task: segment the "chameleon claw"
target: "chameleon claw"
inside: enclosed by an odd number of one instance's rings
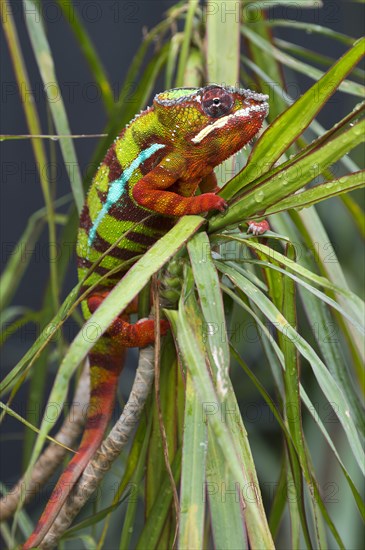
[[[214,209],[218,210],[221,212],[223,212],[227,210],[228,209],[228,205],[225,200],[222,197],[218,197],[217,195],[217,201],[215,205],[214,204]]]
[[[247,233],[251,233],[255,236],[263,235],[266,231],[270,230],[270,226],[268,222],[264,220],[260,222],[251,221],[248,226]]]

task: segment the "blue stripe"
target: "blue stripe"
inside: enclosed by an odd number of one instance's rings
[[[91,247],[95,238],[97,229],[102,220],[112,206],[118,201],[125,191],[126,185],[135,170],[139,168],[141,164],[151,157],[158,150],[165,147],[166,145],[154,143],[146,149],[141,151],[140,153],[124,171],[118,179],[111,183],[106,200],[95,220],[90,230],[88,240],[88,247]]]

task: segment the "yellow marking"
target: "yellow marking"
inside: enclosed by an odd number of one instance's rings
[[[95,185],[99,190],[103,192],[107,192],[108,191],[109,181],[109,167],[103,164],[99,167],[99,168],[94,177],[93,181],[93,185]]]
[[[153,237],[161,233],[157,230],[146,227],[142,224],[135,224],[135,222],[123,220],[118,220],[112,217],[108,214],[106,214],[99,226],[97,231],[100,236],[108,242],[111,243],[115,242],[123,234],[130,230],[137,233]],[[119,248],[124,248],[124,238],[119,245]],[[148,216],[148,212],[146,212],[146,217]]]
[[[90,189],[87,200],[88,204],[90,217],[93,222],[96,218],[102,207],[102,203],[99,198],[98,196],[97,189],[94,185]]]
[[[121,166],[123,171],[126,167],[130,165],[133,160],[139,155],[140,151],[138,145],[136,144],[130,131],[127,130],[122,139],[117,140],[115,148],[116,155],[119,162]]]

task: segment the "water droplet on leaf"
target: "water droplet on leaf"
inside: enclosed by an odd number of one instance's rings
[[[263,191],[259,191],[254,195],[255,201],[259,203],[263,201],[264,197],[264,193]]]

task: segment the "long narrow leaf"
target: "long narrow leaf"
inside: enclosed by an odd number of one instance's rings
[[[292,473],[299,496],[291,515],[292,520],[297,517],[299,511],[306,543],[310,545],[310,538],[304,504],[303,486],[301,468],[307,480],[311,480],[311,475],[302,425],[302,419],[300,393],[299,362],[298,353],[293,342],[285,334],[279,332],[279,338],[280,346],[283,352],[285,363],[284,382],[285,392],[284,409],[286,422],[295,444],[298,455],[294,455],[293,448],[289,443],[288,448]],[[281,312],[293,328],[297,331],[297,320],[295,292],[295,282],[288,277],[271,278],[274,284],[279,284],[282,289],[282,294],[279,306]],[[309,488],[315,529],[314,529],[316,544],[320,548],[325,548],[326,542],[321,540],[321,530],[319,526],[322,520],[318,514],[311,482]],[[295,261],[295,248],[289,243],[286,248],[288,258]],[[298,547],[299,543],[297,539],[293,539],[292,548]]]
[[[28,128],[31,135],[38,135],[42,134],[40,122],[33,95],[28,92],[32,89],[28,76],[12,14],[12,10],[8,0],[4,0],[0,10],[0,14],[11,57]],[[47,212],[49,243],[49,260],[51,279],[51,298],[54,311],[56,311],[58,306],[58,283],[56,266],[57,256],[56,248],[54,245],[56,241],[56,230],[53,203],[49,180],[45,168],[48,164],[44,145],[41,139],[33,138],[31,142],[36,161],[37,169]]]
[[[222,215],[216,216],[210,221],[209,229],[212,231],[238,223],[247,217],[257,212],[264,213],[267,207],[271,206],[280,200],[295,192],[356,146],[365,141],[365,119],[355,124],[346,131],[329,141],[321,147],[310,152],[305,156],[296,158],[285,168],[267,179],[256,188],[246,194],[242,199],[238,200],[231,205],[227,212]],[[314,174],[313,167],[317,170]]]
[[[182,466],[180,502],[181,506],[179,528],[179,549],[203,548],[203,532],[205,512],[205,500],[204,496],[205,478],[205,467],[207,444],[207,429],[203,417],[201,403],[193,384],[189,371],[186,375],[186,393]]]
[[[168,512],[173,497],[172,492],[171,483],[166,473],[166,476],[160,488],[159,495],[154,504],[146,523],[135,547],[138,550],[144,550],[147,548],[157,548],[160,535],[164,525],[166,516]],[[178,483],[181,469],[181,449],[178,449],[171,467],[175,482]]]
[[[361,515],[365,520],[365,507],[362,499],[349,472],[341,459],[333,442],[322,421],[316,412],[316,408],[310,399],[302,385],[300,385],[300,394],[303,402],[308,411],[312,416],[319,429],[327,442],[338,462],[345,476],[353,495]],[[248,306],[230,289],[222,285],[223,290],[235,300],[239,306],[248,311],[258,325],[266,341],[272,347],[274,355],[271,356],[271,365],[273,366],[274,360],[277,360],[284,371],[285,367],[284,356],[277,343],[273,338],[266,325],[255,313],[252,309]],[[248,370],[244,369],[245,371],[253,381],[267,402],[270,403],[262,386]],[[277,412],[276,412],[273,403],[270,408],[284,432],[290,439],[290,435]],[[242,360],[236,351],[231,346],[231,350],[235,358],[242,367],[244,367]]]
[[[292,208],[300,209],[305,208],[332,197],[361,188],[365,185],[365,169],[339,178],[335,180],[320,184],[310,189],[298,194],[294,195],[276,203],[273,207],[267,209],[265,214],[268,215]]]
[[[183,41],[181,49],[178,67],[177,69],[176,84],[177,87],[182,87],[184,83],[184,75],[188,59],[190,45],[193,28],[193,21],[195,13],[199,6],[199,0],[189,0],[189,4],[188,11],[186,17]]]
[[[205,409],[206,416],[225,458],[227,465],[231,470],[235,481],[242,489],[252,482],[257,490],[255,499],[246,502],[247,529],[252,546],[259,548],[273,548],[273,544],[262,505],[255,473],[255,469],[242,422],[238,426],[236,421],[232,419],[232,415],[228,414],[227,424],[221,422],[220,418],[209,409]],[[195,320],[194,326],[197,324],[202,326],[202,320],[199,316],[197,306],[191,293],[186,301],[190,302],[184,307],[181,299],[179,313],[168,311],[168,316],[172,323],[182,357],[186,366],[191,372],[195,387],[203,404],[217,404],[219,409],[220,399],[214,389],[206,364],[204,349],[198,332],[192,330],[192,321]],[[231,405],[238,411],[238,407],[230,382],[228,392],[230,396]],[[239,448],[239,455],[237,450],[235,440]],[[231,439],[234,432],[235,438]]]
[[[251,154],[247,165],[243,173],[237,176],[227,184],[221,194],[225,199],[229,199],[243,186],[259,176],[277,161],[290,145],[306,128],[314,118],[321,108],[336,90],[338,86],[354,66],[359,62],[363,55],[365,42],[365,38],[357,41],[351,49],[313,86],[304,94],[284,113],[273,122],[256,145]]]
[[[347,45],[350,46],[355,42],[355,38],[333,30],[333,29],[320,25],[307,22],[285,19],[272,19],[266,21],[266,25],[273,27],[287,27],[304,31],[307,35],[318,34],[323,35]]]
[[[207,461],[207,494],[209,501],[209,506],[214,544],[215,548],[229,550],[235,550],[238,548],[244,550],[248,548],[248,544],[244,519],[244,512],[240,496],[240,492],[237,490],[235,481],[230,470],[226,468],[223,452],[217,443],[210,427],[209,428],[209,439]]]
[[[70,25],[79,44],[83,52],[91,70],[95,80],[98,84],[100,88],[102,98],[106,108],[110,112],[112,111],[114,104],[113,92],[107,75],[100,58],[85,28],[80,20],[76,9],[72,7],[69,0],[57,0],[58,3],[65,17]]]
[[[223,400],[227,389],[229,361],[229,355],[228,342],[222,296],[220,291],[218,275],[211,256],[210,243],[206,233],[199,233],[192,239],[188,245],[188,250],[199,295],[200,302],[204,317],[207,321],[205,329],[205,336],[209,343],[209,349],[212,355],[212,364],[216,378],[216,384],[217,390]]]
[[[257,46],[270,53],[272,56],[283,64],[298,72],[299,72],[316,81],[320,79],[323,75],[323,72],[310,65],[299,60],[285,53],[281,50],[262,38],[257,33],[246,27],[242,27],[242,32],[249,40],[254,42]],[[363,97],[364,95],[365,89],[362,85],[352,81],[346,80],[339,85],[339,90],[356,96]]]
[[[66,112],[57,80],[54,68],[52,56],[39,12],[37,3],[32,0],[23,0],[24,6],[25,19],[32,45],[39,68],[48,99],[57,133],[66,136],[71,134]],[[64,161],[66,168],[73,167],[69,172],[71,186],[77,208],[80,213],[84,201],[84,195],[81,175],[72,138],[65,138],[60,141],[60,145]],[[59,101],[54,101],[54,94],[55,94]],[[36,18],[33,13],[39,13]],[[52,86],[48,85],[52,82]]]
[[[328,371],[323,363],[313,349],[294,329],[280,313],[265,295],[254,286],[251,282],[236,271],[220,262],[216,262],[218,269],[227,276],[244,292],[248,294],[250,298],[262,311],[278,330],[286,334],[294,343],[300,353],[308,360],[312,367],[313,372],[322,390],[330,403],[336,408],[335,412],[339,419],[344,429],[352,450],[360,469],[364,472],[364,461],[362,445],[355,425],[350,413],[347,401],[342,391]]]
[[[294,277],[294,280],[337,310],[354,324],[360,333],[364,333],[364,322],[365,306],[361,299],[350,291],[333,284],[327,279],[314,273],[305,267],[298,263],[294,262],[279,252],[260,243],[255,242],[249,238],[243,238],[239,236],[226,235],[222,237],[227,241],[231,240],[244,243],[250,248],[265,256],[269,259],[279,263],[291,272],[299,274],[301,279]],[[330,289],[347,298],[347,303],[340,305],[331,298],[303,281],[302,276],[316,284],[328,289]],[[281,268],[272,263],[261,262],[254,260],[259,265],[264,265],[278,271],[284,272]]]
[[[207,4],[206,16],[207,34],[207,50],[206,67],[208,78],[208,82],[213,82],[224,85],[234,84],[238,81],[239,69],[240,23],[240,2],[227,2],[220,0],[213,4]],[[229,8],[229,24],[225,13]]]

